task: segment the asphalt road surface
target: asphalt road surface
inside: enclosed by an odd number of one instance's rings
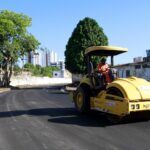
[[[123,123],[115,125],[111,125],[102,114],[97,112],[92,112],[89,116],[83,115],[79,115],[74,108],[74,106],[70,99],[68,94],[62,93],[60,91],[51,89],[27,89],[25,90],[13,90],[6,93],[0,94],[0,150],[150,150],[150,121],[144,120],[137,120],[127,121]]]

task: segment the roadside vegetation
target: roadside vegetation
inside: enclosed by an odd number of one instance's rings
[[[66,46],[65,55],[65,63],[66,69],[75,74],[85,74],[87,68],[85,60],[85,54],[84,56],[85,49],[91,46],[104,46],[108,45],[108,39],[102,27],[100,27],[96,20],[95,20],[91,18],[87,17],[82,20],[79,21],[79,22],[73,31],[71,37],[70,37]],[[101,58],[97,57],[95,57],[93,58],[94,66],[96,66],[97,65]]]
[[[13,72],[13,67],[18,60],[18,58],[22,58],[24,55],[28,54],[32,51],[34,52],[39,46],[40,44],[38,40],[30,33],[26,30],[31,26],[32,22],[32,19],[26,15],[25,15],[21,13],[16,13],[11,11],[5,10],[1,10],[0,13],[0,71],[1,75],[0,80],[0,86],[5,86],[5,87],[9,86],[11,77]],[[18,69],[17,66],[16,69]]]
[[[28,32],[29,27],[32,25],[32,18],[22,13],[18,13],[7,10],[1,10],[0,13],[0,75],[1,73],[0,82],[0,86],[5,86],[5,87],[9,86],[11,77],[14,69],[16,73],[20,72],[19,66],[15,65],[19,58],[23,58],[27,54],[31,59],[31,52],[35,52],[39,47],[40,43],[35,36]],[[79,22],[73,31],[71,36],[68,40],[66,45],[65,56],[65,63],[66,69],[70,71],[71,73],[84,74],[86,71],[84,52],[85,49],[90,46],[103,45],[108,45],[108,39],[103,30],[94,19],[87,17],[79,21]],[[59,69],[55,67],[42,67],[38,65],[34,66],[30,64],[26,64],[23,68],[29,71],[35,76],[47,76],[52,77],[52,72]],[[96,65],[99,60],[100,59],[95,57],[94,61]]]
[[[30,72],[32,76],[42,77],[45,76],[49,77],[53,77],[53,71],[56,71],[61,70],[57,67],[50,66],[44,67],[39,66],[41,65],[35,65],[34,67],[34,65],[30,63],[26,63],[23,67],[24,68],[21,68],[17,65],[15,65],[13,71],[14,69],[14,75],[18,75],[22,73],[23,71]]]

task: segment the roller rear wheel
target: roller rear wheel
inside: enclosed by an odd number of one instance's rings
[[[82,113],[86,113],[90,111],[90,100],[89,91],[85,88],[79,87],[76,92],[75,95],[74,100],[75,106],[78,112]]]

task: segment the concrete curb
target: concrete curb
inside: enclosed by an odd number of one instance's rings
[[[11,90],[11,88],[0,88],[0,93],[6,92]]]

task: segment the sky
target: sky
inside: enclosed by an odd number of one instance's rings
[[[128,52],[115,57],[115,64],[121,64],[133,62],[133,58],[141,56],[144,57],[146,56],[146,50],[150,48],[150,0],[0,0],[0,10],[8,10],[27,15],[32,18],[32,26],[28,28],[28,31],[34,35],[38,39],[41,44],[41,47],[45,47],[56,52],[60,60],[64,58],[64,53],[68,40],[79,21],[84,19],[85,17],[89,17],[95,19],[100,27],[104,28],[104,32],[107,36],[109,41],[109,45],[123,47],[128,48]]]

